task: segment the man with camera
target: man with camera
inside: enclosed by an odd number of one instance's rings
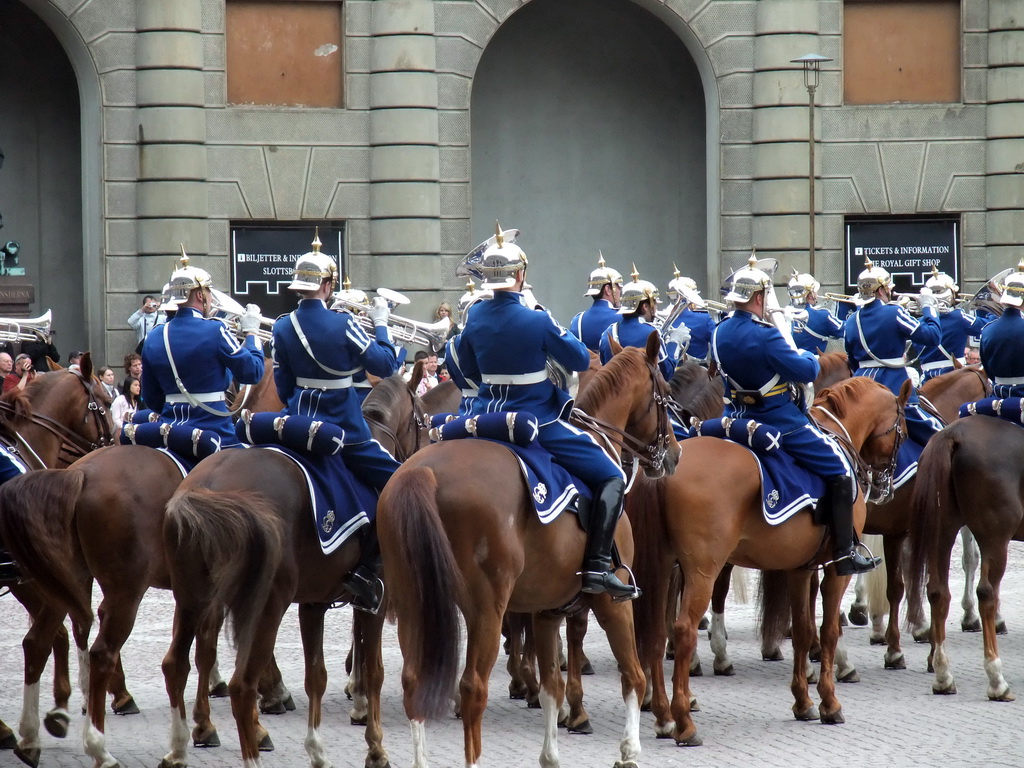
[[[128,324],[136,331],[137,339],[136,353],[141,354],[142,347],[146,337],[156,325],[166,322],[166,313],[158,311],[159,303],[152,295],[146,295],[143,300],[141,307],[128,318]]]
[[[21,353],[15,358],[14,370],[5,376],[3,381],[2,390],[5,393],[13,389],[24,389],[27,384],[37,376],[32,360],[28,354]]]

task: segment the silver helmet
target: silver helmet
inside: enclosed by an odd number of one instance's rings
[[[297,258],[294,266],[292,282],[288,285],[289,289],[299,291],[315,291],[319,289],[323,280],[330,278],[332,291],[337,285],[338,279],[338,268],[332,257],[320,251],[321,245],[317,229],[312,242],[312,250]]]
[[[676,302],[680,296],[689,304],[701,307],[706,306],[704,300],[701,296],[696,281],[689,277],[682,276],[674,263],[674,279],[669,282],[667,294],[670,301]]]
[[[212,278],[207,271],[190,265],[188,256],[181,243],[181,255],[178,267],[172,272],[170,280],[166,287],[168,294],[167,307],[172,309],[187,301],[190,294],[193,290],[206,288],[213,289]]]
[[[640,304],[646,300],[650,300],[653,308],[656,308],[660,301],[658,289],[653,283],[641,279],[634,262],[632,266],[631,281],[623,286],[620,306],[618,310],[618,314],[631,314],[638,311]]]
[[[811,294],[817,294],[820,289],[820,283],[811,275],[807,273],[800,273],[794,268],[792,272],[792,276],[788,283],[788,294],[792,305],[796,307],[802,307],[806,305]]]
[[[940,271],[933,264],[931,273],[924,285],[929,288],[938,301],[943,303],[950,307],[956,303],[956,295],[959,290],[959,287],[951,276],[946,273]]]
[[[863,305],[868,303],[876,298],[875,294],[878,289],[883,287],[891,290],[891,274],[883,268],[874,265],[871,260],[865,258],[865,270],[859,274],[857,283],[858,295],[855,299],[855,303]]]
[[[1011,272],[1005,279],[1002,288],[1002,292],[999,299],[1001,304],[1020,308],[1024,303],[1024,257],[1022,257],[1015,272]]]
[[[460,328],[465,326],[468,318],[468,311],[472,306],[481,301],[493,298],[493,291],[488,289],[477,289],[471,278],[467,283],[465,292],[460,299],[458,307],[459,315],[459,324]]]
[[[607,267],[602,253],[599,249],[599,258],[598,267],[590,273],[588,284],[588,289],[583,296],[599,296],[604,285],[609,284],[613,286],[622,284],[623,279],[621,273],[611,267]]]
[[[748,260],[747,266],[738,270],[734,273],[728,286],[728,292],[724,295],[724,300],[742,304],[749,302],[757,292],[772,288],[772,278],[769,274],[758,267],[758,261],[753,251]]]
[[[500,226],[496,223],[495,243],[487,247],[477,267],[482,279],[481,287],[487,289],[502,289],[511,288],[515,283],[515,274],[526,269],[528,262],[525,252],[513,242],[506,242]]]
[[[342,289],[338,291],[334,294],[334,304],[332,308],[342,309],[346,311],[355,312],[354,308],[350,306],[346,306],[346,303],[358,305],[362,307],[369,308],[371,305],[369,298],[365,292],[359,289],[353,289],[351,281],[347,275],[342,284]]]

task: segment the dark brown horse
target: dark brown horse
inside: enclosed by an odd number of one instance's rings
[[[667,482],[635,488],[652,491],[650,501],[639,505],[635,525],[638,552],[643,550],[644,584],[666,583],[673,563],[678,562],[682,572],[681,608],[674,628],[675,646],[674,692],[670,710],[659,671],[664,647],[663,602],[637,605],[639,644],[654,675],[653,708],[658,736],[671,737],[683,746],[702,743],[690,714],[689,662],[697,641],[697,626],[709,602],[715,580],[726,563],[774,572],[774,588],[766,590],[762,622],[770,633],[793,618],[794,665],[791,687],[795,700],[793,711],[799,720],[821,719],[825,723],[843,722],[842,709],[835,695],[833,664],[839,633],[839,606],[850,577],[840,577],[828,566],[822,585],[823,606],[821,671],[818,687],[821,703],[819,711],[808,695],[806,667],[812,632],[808,599],[812,571],[805,566],[828,561],[828,533],[808,515],[799,515],[778,526],[769,526],[762,516],[759,474],[752,454],[731,441],[700,437],[683,441],[679,469]],[[894,454],[903,425],[902,403],[880,384],[869,379],[849,379],[821,392],[815,400],[842,421],[854,449],[871,466],[886,466]],[[863,492],[855,505],[855,524],[859,531],[865,516]],[[777,582],[788,579],[788,591]]]
[[[927,592],[931,610],[931,650],[928,667],[936,672],[932,692],[939,694],[957,693],[945,647],[945,629],[950,600],[948,581],[951,549],[961,526],[969,526],[981,550],[981,567],[977,590],[984,642],[984,666],[988,679],[987,698],[998,701],[1012,701],[1015,697],[1003,675],[997,641],[996,622],[1001,582],[1006,566],[1009,541],[1024,541],[1024,428],[991,416],[971,416],[957,421],[930,439],[919,461],[910,533],[911,565],[908,589],[916,590],[927,573]]]
[[[556,722],[565,687],[557,670],[557,631],[561,617],[549,611],[580,598],[579,568],[586,536],[574,516],[563,514],[544,526],[538,519],[515,457],[506,447],[489,441],[457,440],[430,445],[405,463],[384,489],[378,508],[378,527],[388,583],[404,658],[403,679],[405,713],[412,723],[416,764],[425,763],[424,720],[447,711],[456,676],[460,610],[468,630],[466,663],[460,685],[466,765],[477,765],[482,751],[481,722],[487,699],[487,681],[498,652],[502,618],[506,610],[533,613],[545,724],[542,761],[551,761],[556,748]],[[667,445],[667,455],[647,470],[657,475],[675,468],[677,447],[669,432],[664,404],[668,389],[657,370],[657,335],[645,350],[627,347],[596,373],[577,401],[579,408],[616,429],[624,430],[656,455]],[[606,594],[582,598],[594,611],[605,630],[619,666],[628,720],[620,747],[622,765],[634,765],[639,753],[639,705],[645,682],[635,654],[631,603],[613,603]],[[616,538],[622,560],[630,565],[633,551],[628,519],[622,516]]]
[[[171,750],[162,763],[165,768],[187,764],[187,736],[184,690],[188,675],[190,647],[203,625],[227,609],[232,618],[237,652],[235,669],[229,688],[243,759],[248,765],[257,760],[262,728],[255,718],[257,682],[271,659],[281,617],[290,604],[297,602],[306,667],[305,687],[309,700],[309,733],[305,744],[314,765],[324,764],[324,750],[318,734],[327,676],[323,654],[324,613],[343,593],[342,581],[359,560],[360,536],[354,536],[329,555],[321,553],[303,473],[289,458],[274,450],[252,449],[244,451],[223,451],[201,462],[185,479],[168,504],[163,537],[176,603],[172,642],[162,664],[172,708]],[[425,413],[400,376],[381,380],[362,406],[374,433],[385,442],[392,438],[408,453],[420,439]],[[383,678],[380,643],[383,617],[356,612],[354,629],[367,697],[367,768],[382,768],[389,763],[382,742],[379,693]]]

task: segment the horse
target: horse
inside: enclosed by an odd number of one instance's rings
[[[361,537],[353,536],[328,556],[321,553],[303,472],[281,452],[256,448],[243,451],[223,451],[204,460],[187,476],[168,503],[163,526],[165,557],[175,598],[174,633],[162,666],[172,709],[171,749],[160,764],[165,768],[184,766],[187,762],[184,690],[189,670],[188,652],[201,627],[226,608],[231,617],[237,652],[235,671],[228,686],[244,762],[251,764],[258,760],[261,727],[255,717],[257,682],[270,661],[280,621],[290,603],[297,603],[306,667],[305,686],[309,701],[309,733],[305,744],[313,766],[327,765],[319,732],[322,702],[327,679],[323,656],[324,613],[343,593],[342,581],[358,561]],[[397,375],[380,381],[362,406],[374,433],[383,444],[393,440],[408,453],[418,445],[427,418],[407,383]],[[382,741],[379,692],[382,684],[381,633],[384,616],[356,612],[354,632],[367,696],[367,768],[382,768],[389,763]]]
[[[977,540],[982,557],[977,592],[984,644],[985,671],[988,678],[987,697],[994,701],[1013,701],[1015,696],[1002,674],[1002,663],[998,653],[996,622],[1001,581],[1006,567],[1009,541],[1024,541],[1024,431],[1018,425],[990,416],[972,416],[958,420],[931,438],[919,460],[910,531],[911,562],[908,589],[918,590],[927,574],[927,593],[932,613],[929,670],[935,673],[932,689],[935,694],[953,694],[957,692],[945,646],[945,627],[950,601],[948,578],[951,550],[960,527],[966,525]]]
[[[377,523],[390,598],[404,659],[402,676],[405,712],[411,722],[416,768],[426,766],[424,721],[446,712],[456,674],[461,612],[467,628],[466,665],[459,685],[466,765],[478,765],[482,750],[481,722],[487,699],[487,680],[499,650],[502,618],[506,611],[531,613],[541,678],[544,731],[541,765],[557,765],[556,722],[565,687],[557,670],[557,634],[562,615],[551,610],[573,604],[573,608],[595,610],[618,662],[627,717],[620,749],[623,766],[635,766],[639,755],[639,705],[645,685],[633,638],[631,603],[613,602],[608,595],[580,596],[579,567],[586,537],[577,519],[564,513],[544,526],[538,519],[515,457],[503,444],[479,440],[454,440],[432,444],[416,454],[397,471],[380,496]],[[658,337],[652,334],[645,349],[626,348],[615,355],[580,393],[577,403],[589,430],[604,422],[604,441],[618,453],[626,443],[650,459],[644,472],[657,475],[674,470],[679,451],[668,425],[667,386],[657,369]],[[628,517],[621,517],[615,539],[622,562],[629,566],[633,552]]]
[[[633,491],[648,492],[650,502],[643,504],[639,498],[634,527],[639,555],[637,577],[646,585],[666,583],[673,563],[678,562],[682,573],[681,609],[674,625],[675,653],[674,692],[670,708],[666,697],[660,662],[664,649],[663,603],[655,599],[637,604],[638,646],[652,672],[654,689],[651,707],[656,717],[656,735],[673,738],[678,745],[695,746],[703,742],[690,715],[689,662],[697,642],[697,625],[707,607],[717,577],[726,563],[763,569],[771,582],[762,602],[762,624],[769,635],[775,634],[792,616],[794,660],[791,688],[795,701],[792,709],[797,719],[837,723],[845,720],[835,692],[833,665],[839,634],[839,603],[850,578],[837,576],[833,567],[827,566],[822,584],[823,606],[821,672],[818,684],[821,706],[816,708],[808,695],[806,664],[813,630],[809,607],[811,567],[828,561],[827,534],[811,515],[799,515],[778,526],[768,526],[762,515],[760,478],[754,458],[745,448],[726,440],[698,437],[682,441],[679,469],[663,483],[643,485]],[[892,465],[904,430],[903,399],[896,398],[886,387],[870,379],[855,377],[819,392],[812,410],[822,423],[826,411],[836,417],[845,428],[851,450],[860,456],[858,464],[872,467]],[[855,526],[860,530],[865,518],[864,494],[860,493],[854,509]],[[782,587],[781,580],[788,579],[788,592]]]

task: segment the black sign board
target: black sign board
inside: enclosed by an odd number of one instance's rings
[[[847,293],[856,293],[857,276],[865,269],[865,259],[870,259],[874,265],[885,269],[891,274],[897,291],[908,293],[918,293],[931,273],[933,265],[959,283],[959,220],[944,218],[892,218],[883,219],[846,221],[846,264],[845,273]]]
[[[276,222],[265,224],[248,223],[231,226],[232,283],[230,295],[242,304],[254,303],[259,305],[264,316],[274,318],[295,308],[298,296],[287,289],[296,259],[303,254],[310,251],[315,229],[319,226],[319,237],[322,243],[321,252],[334,257],[344,275],[344,224],[340,222],[317,222],[283,223]]]

